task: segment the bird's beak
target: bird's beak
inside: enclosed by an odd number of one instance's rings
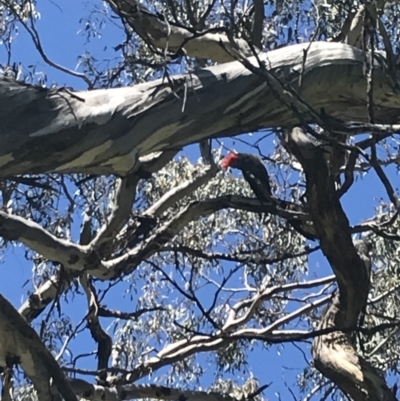
[[[219,165],[220,169],[225,170],[227,170],[228,167],[225,160],[223,158],[219,163]]]

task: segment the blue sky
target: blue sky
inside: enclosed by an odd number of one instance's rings
[[[112,48],[124,39],[118,20],[109,21],[101,13],[103,6],[99,0],[81,1],[42,0],[38,2],[38,9],[41,14],[41,20],[36,23],[44,49],[50,60],[74,70],[78,63],[77,56],[89,51],[100,59],[114,59],[122,56]],[[288,343],[281,347],[271,347],[270,352],[257,350],[250,354],[249,361],[256,376],[260,378],[261,384],[272,382],[271,387],[264,394],[271,399],[276,399],[279,392],[283,400],[290,395],[285,385],[293,383],[295,375],[305,366],[302,353]],[[353,225],[374,214],[374,207],[381,198],[388,200],[380,182],[374,173],[370,173],[364,178],[358,180],[354,187],[343,199],[343,205]],[[21,289],[24,283],[31,278],[31,266],[25,261],[22,248],[15,247],[6,252],[4,263],[0,265],[1,277],[0,292],[5,296],[18,308],[26,298],[26,291]],[[20,27],[20,31],[13,45],[12,62],[21,63],[27,72],[29,65],[36,65],[36,71],[44,71],[48,77],[48,84],[66,85],[77,89],[86,90],[85,82],[48,67],[42,60],[24,29]],[[310,256],[310,275],[324,276],[332,273],[321,253]],[[85,33],[85,19],[93,9],[95,5],[99,11],[97,15],[100,35],[88,41]],[[77,296],[71,305],[65,306],[77,322],[82,318],[87,305],[84,296]],[[85,351],[95,349],[95,344],[87,332],[74,343],[75,352]],[[135,310],[135,305],[129,299],[120,297],[110,301],[110,306],[126,311]],[[245,147],[235,140],[224,139],[224,144],[229,148],[233,147],[240,151]],[[185,151],[191,158],[198,157],[192,146]],[[389,175],[394,183],[398,180],[396,170],[392,168]],[[4,62],[6,55],[3,47],[0,47],[0,63]],[[94,368],[93,360],[83,363],[83,368]],[[211,375],[206,375],[205,385],[212,379]],[[106,22],[100,29],[100,21]]]

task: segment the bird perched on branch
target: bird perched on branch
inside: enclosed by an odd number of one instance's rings
[[[226,169],[229,167],[239,169],[255,194],[257,198],[260,202],[266,202],[271,201],[276,202],[272,197],[270,181],[268,173],[262,161],[256,156],[250,154],[230,152],[220,163],[221,169]],[[315,240],[315,229],[306,222],[304,222],[294,219],[287,219],[290,225],[297,231],[305,237],[311,240]]]
[[[220,163],[221,168],[226,169],[229,167],[241,170],[243,176],[248,183],[260,202],[265,202],[271,200],[271,187],[268,173],[263,163],[258,157],[251,154],[239,153],[230,152]]]

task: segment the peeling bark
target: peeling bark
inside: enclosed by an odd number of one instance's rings
[[[71,93],[62,89],[52,90],[28,86],[5,78],[0,78],[0,138],[2,145],[0,149],[0,176],[7,176],[43,172],[111,174],[125,175],[137,168],[138,157],[155,151],[172,150],[208,138],[231,136],[263,128],[286,126],[297,123],[297,118],[291,109],[280,100],[266,82],[264,77],[250,72],[237,61],[199,71],[173,77],[173,86],[160,80],[131,87]],[[368,122],[365,78],[363,74],[363,53],[359,50],[346,44],[317,42],[312,44],[304,61],[304,51],[310,44],[294,45],[259,55],[266,66],[283,84],[289,84],[297,91],[300,77],[302,82],[301,97],[319,113],[323,107],[324,113],[348,121]],[[400,122],[400,99],[377,61],[374,74],[375,123],[395,124]],[[303,119],[311,120],[306,113]]]
[[[325,376],[334,382],[343,392],[356,401],[396,401],[397,399],[391,390],[387,385],[381,373],[377,370],[357,353],[352,342],[350,333],[346,333],[339,331],[318,337],[314,340],[313,347],[313,352],[315,367]],[[344,323],[342,318],[343,312],[343,305],[341,308],[339,297],[336,297],[333,302],[328,308],[320,324],[319,329],[338,327],[343,327]]]
[[[286,146],[302,164],[306,177],[306,198],[310,213],[320,240],[321,249],[331,265],[337,279],[339,292],[325,313],[321,323],[319,329],[336,328],[340,331],[320,336],[315,339],[313,346],[313,355],[316,367],[325,376],[332,381],[346,394],[354,400],[359,401],[397,400],[380,374],[366,361],[357,354],[348,331],[339,330],[357,327],[359,316],[366,304],[369,289],[371,264],[365,243],[355,245],[352,240],[349,222],[340,203],[335,187],[334,176],[328,168],[322,149],[299,129],[295,128],[286,138]]]

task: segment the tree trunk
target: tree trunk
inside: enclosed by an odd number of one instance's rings
[[[366,361],[358,355],[351,340],[349,329],[353,329],[357,327],[359,316],[366,305],[370,282],[371,261],[368,254],[369,250],[368,244],[361,241],[353,243],[348,219],[341,205],[336,191],[334,177],[329,170],[324,155],[324,151],[313,142],[299,129],[295,128],[286,138],[286,145],[303,166],[306,177],[306,196],[310,214],[319,237],[321,249],[332,267],[338,282],[338,293],[325,313],[320,325],[319,329],[333,328],[338,330],[316,338],[313,345],[313,354],[316,368],[325,376],[336,384],[347,395],[356,401],[397,400],[380,374]]]

